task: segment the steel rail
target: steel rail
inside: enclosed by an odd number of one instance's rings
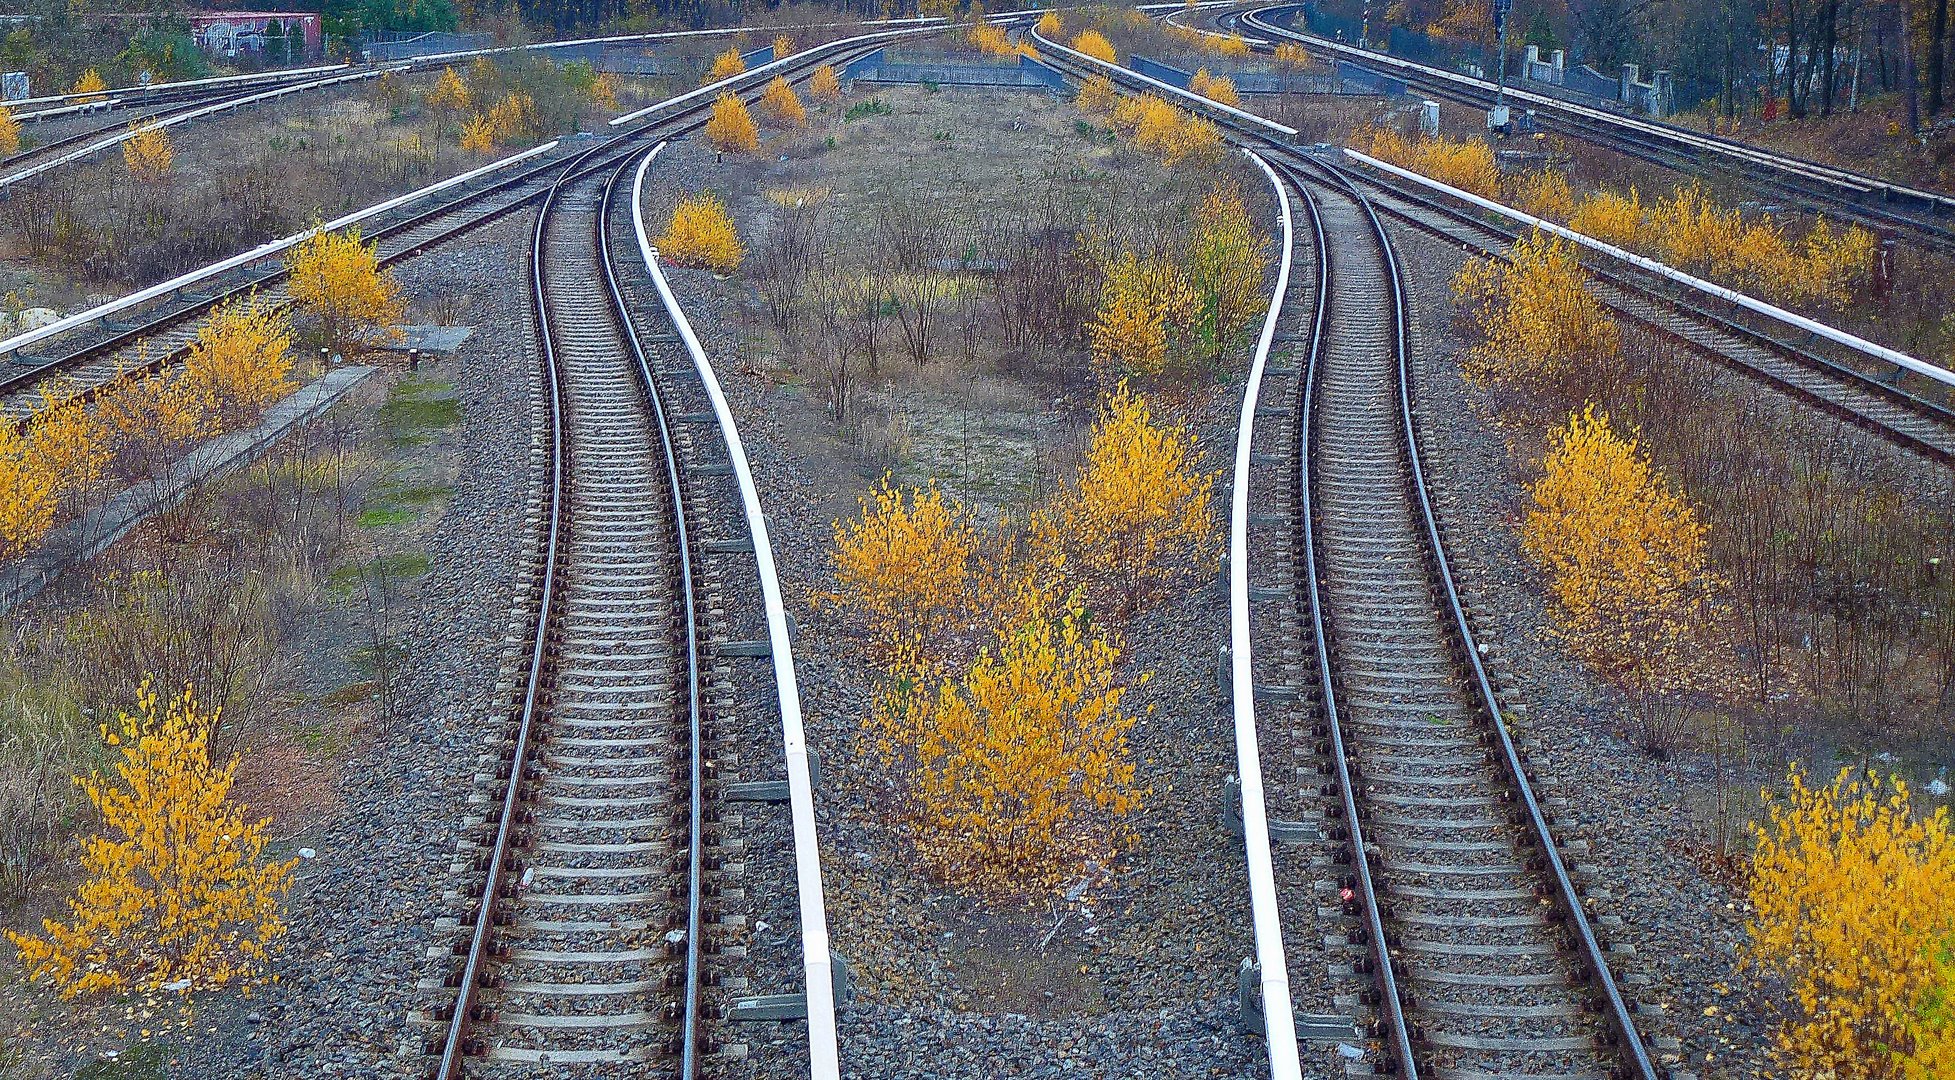
[[[1634,266],[1620,269],[1594,259],[1584,261],[1584,270],[1597,280],[1674,312],[1678,318],[1698,323],[1810,369],[1850,391],[1862,391],[1947,429],[1955,444],[1955,408],[1914,393],[1888,379],[1738,321],[1692,300],[1691,293],[1667,293],[1631,276]],[[1410,186],[1400,187],[1369,171],[1345,171],[1352,180],[1385,194],[1390,201],[1379,210],[1450,244],[1468,243],[1489,256],[1506,262],[1505,247],[1525,235],[1486,220]],[[1955,462],[1955,447],[1912,433],[1841,400],[1821,394],[1722,351],[1693,342],[1675,326],[1600,296],[1620,316],[1710,353],[1715,360],[1766,385],[1834,413],[1891,442],[1938,461]],[[1466,239],[1406,207],[1422,210],[1493,239]]]
[[[314,230],[307,230],[237,255],[0,342],[0,359],[46,339],[104,320],[110,316],[271,257],[306,239]],[[25,370],[0,377],[0,393],[12,393],[29,384],[146,337],[285,276],[283,265],[186,305],[171,310]],[[458,213],[493,195],[540,180],[566,159],[559,158],[531,165],[483,187],[373,231],[369,238],[378,240],[417,229],[440,217]],[[326,223],[327,230],[346,227],[502,170],[518,166],[559,147],[553,141]],[[647,138],[677,123],[685,131],[711,103],[695,91],[660,102],[647,111],[677,110],[636,128],[610,136],[597,148],[615,154],[631,140]],[[543,198],[544,188],[485,211],[381,260],[386,265],[479,227]],[[781,70],[793,74],[836,53],[845,54],[866,44],[835,42],[814,46],[789,58],[796,62]],[[708,89],[733,89],[745,95],[764,75],[750,72],[713,83]],[[177,353],[151,359],[149,367],[160,367],[175,358]],[[609,162],[584,166],[596,170]]]
[[[1252,924],[1260,976],[1266,1045],[1274,1080],[1300,1080],[1301,1068],[1274,871],[1256,717],[1249,593],[1249,492],[1254,427],[1265,369],[1289,288],[1294,237],[1291,203],[1285,188],[1260,155],[1244,150],[1268,177],[1277,211],[1283,255],[1245,384],[1234,457],[1230,503],[1229,577],[1231,690],[1237,774],[1241,798],[1245,857],[1250,887]],[[1316,239],[1321,252],[1321,228]]]
[[[553,184],[544,198],[533,234],[529,264],[533,326],[541,350],[549,414],[548,512],[545,522],[544,562],[527,679],[512,750],[510,777],[498,816],[496,835],[489,856],[485,879],[440,1061],[433,1076],[438,1080],[452,1080],[461,1075],[462,1062],[470,1047],[465,1038],[467,1024],[474,1019],[476,992],[486,975],[485,964],[505,863],[513,839],[525,768],[547,673],[549,631],[558,599],[557,580],[562,554],[565,491],[564,396],[548,314],[544,281],[544,225],[562,188]],[[577,164],[598,152],[596,146],[580,155]]]
[[[1318,271],[1310,342],[1303,367],[1303,387],[1298,401],[1297,424],[1299,517],[1309,615],[1339,800],[1345,819],[1358,900],[1363,910],[1373,978],[1378,991],[1384,1039],[1406,1080],[1417,1080],[1418,1069],[1382,917],[1382,908],[1367,852],[1364,823],[1359,808],[1337,701],[1337,687],[1316,562],[1315,520],[1309,468],[1313,460],[1310,440],[1311,420],[1323,349],[1330,330],[1330,298],[1335,287],[1328,242],[1314,194],[1287,168],[1271,171],[1302,194],[1311,224]],[[1268,163],[1258,156],[1258,163],[1270,170]]]
[[[633,190],[634,229],[645,266],[667,314],[692,359],[726,447],[754,551],[781,721],[794,849],[812,1080],[839,1080],[840,1068],[835,1018],[834,961],[830,952],[809,756],[785,606],[764,512],[739,430],[709,358],[663,272],[644,220],[642,189],[652,158],[647,156],[638,171]]]
[[[1656,1073],[1629,1010],[1620,993],[1517,752],[1461,602],[1432,505],[1418,441],[1413,405],[1406,295],[1402,270],[1394,247],[1371,201],[1337,168],[1321,161],[1305,159],[1364,209],[1371,239],[1385,258],[1392,297],[1394,357],[1398,387],[1398,406],[1409,466],[1409,488],[1419,508],[1434,576],[1445,598],[1446,614],[1458,638],[1459,652],[1465,657],[1475,695],[1497,736],[1508,780],[1525,806],[1530,835],[1541,852],[1562,918],[1572,931],[1592,985],[1603,994],[1606,1015],[1617,1036],[1616,1047],[1640,1080],[1656,1080]]]
[[[1880,195],[1883,199],[1904,198],[1924,204],[1934,216],[1955,210],[1955,195],[1909,186],[1667,124],[1620,114],[1509,86],[1506,93],[1511,98],[1592,123],[1631,132],[1693,150],[1721,155],[1795,176],[1801,180],[1826,184],[1853,195]],[[1241,20],[1260,32],[1281,37],[1375,70],[1385,68],[1481,94],[1491,94],[1496,88],[1491,82],[1319,37],[1270,22],[1281,13],[1295,14],[1303,8],[1289,3],[1245,13]],[[1923,222],[1913,221],[1948,236],[1948,229],[1935,222]]]
[[[1449,620],[1461,636],[1459,643],[1471,669],[1473,687],[1501,746],[1508,779],[1523,800],[1532,836],[1541,849],[1558,907],[1575,936],[1579,954],[1592,980],[1600,988],[1618,1049],[1641,1080],[1655,1080],[1655,1071],[1613,978],[1519,758],[1480,658],[1461,604],[1431,508],[1413,424],[1405,294],[1402,270],[1382,222],[1368,199],[1333,165],[1302,155],[1301,161],[1347,192],[1364,210],[1373,242],[1382,247],[1393,304],[1393,338],[1402,418],[1406,431],[1410,478],[1426,526],[1428,551],[1447,602]],[[1295,155],[1286,138],[1270,139],[1271,130],[1295,132],[1249,113],[1248,123],[1235,119],[1244,111],[1197,99],[1242,135],[1261,143],[1270,143],[1286,157]],[[1162,82],[1088,57],[1040,37],[1040,41],[1075,63],[1076,69],[1116,71],[1127,86],[1139,85],[1151,90],[1178,90]],[[1348,799],[1353,795],[1348,781],[1339,784]],[[1385,946],[1382,936],[1375,941],[1380,950]],[[1346,775],[1340,755],[1340,776]],[[1313,570],[1311,590],[1317,589]]]
[[[672,517],[676,538],[686,654],[690,792],[689,801],[686,938],[679,1080],[692,1080],[697,1074],[702,923],[704,826],[704,778],[698,623],[695,609],[693,555],[678,455],[658,382],[632,316],[632,308],[617,275],[609,227],[619,179],[638,157],[630,156],[621,161],[606,180],[596,218],[597,245],[607,293],[640,380],[657,432],[673,502]],[[663,146],[663,141],[642,155],[641,174]],[[635,219],[637,188],[633,185]]]

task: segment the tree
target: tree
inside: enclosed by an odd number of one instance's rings
[[[1653,754],[1667,754],[1681,719],[1665,709],[1673,695],[1701,688],[1708,676],[1703,627],[1713,613],[1715,582],[1708,570],[1707,529],[1692,506],[1675,493],[1636,444],[1611,430],[1607,418],[1590,405],[1551,434],[1543,474],[1529,488],[1533,503],[1522,528],[1523,549],[1547,571],[1551,609],[1558,629],[1576,656],[1635,697],[1640,742]]]
[[[1149,404],[1122,383],[1104,405],[1093,429],[1088,450],[1075,478],[1030,519],[1029,548],[1040,565],[1059,567],[1085,586],[1088,597],[1124,614],[1163,594],[1170,584],[1192,569],[1213,544],[1212,474],[1199,471],[1197,441],[1184,425],[1155,423]]]
[[[1240,106],[1239,96],[1232,81],[1224,76],[1211,76],[1206,68],[1200,68],[1191,78],[1189,88],[1190,92],[1229,106]]]
[[[1136,718],[1121,706],[1127,689],[1116,676],[1121,647],[1103,630],[1093,627],[1075,597],[1055,615],[1051,597],[1033,595],[1020,606],[1030,613],[997,633],[995,651],[985,650],[962,677],[938,678],[927,665],[896,664],[870,723],[882,761],[897,771],[917,833],[916,851],[946,882],[1001,893],[1044,892],[1077,874],[1087,859],[1107,864],[1128,841],[1122,820],[1139,806],[1146,793],[1137,784],[1126,737]]]
[[[1062,31],[1062,19],[1056,11],[1047,11],[1040,18],[1036,24],[1035,28],[1038,34],[1048,38],[1056,38]]]
[[[102,92],[109,88],[95,67],[89,67],[77,80],[70,93],[83,95],[76,100],[81,103],[89,103],[98,102],[105,99],[106,95]]]
[[[483,116],[475,116],[465,121],[461,128],[459,146],[463,151],[473,153],[488,153],[496,148],[496,131],[493,123]]]
[[[833,65],[823,64],[814,69],[808,85],[809,96],[817,101],[829,101],[840,97],[841,89],[838,75]]]
[[[1620,354],[1620,333],[1611,315],[1589,289],[1589,281],[1570,242],[1536,231],[1515,242],[1504,263],[1492,257],[1470,259],[1453,279],[1452,288],[1456,301],[1475,324],[1481,338],[1463,357],[1462,365],[1469,377],[1481,382],[1508,383],[1534,390],[1552,390],[1590,366],[1613,362]]]
[[[253,297],[227,302],[207,319],[185,357],[183,377],[206,392],[216,405],[218,423],[229,430],[256,418],[268,403],[284,395],[290,388],[289,375],[292,367],[290,325],[283,313]]]
[[[448,116],[460,114],[468,110],[472,103],[472,97],[467,85],[457,74],[452,67],[444,67],[435,84],[427,93],[426,106],[438,115]]]
[[[722,200],[709,193],[680,197],[666,229],[655,241],[655,247],[662,258],[677,265],[702,267],[721,274],[730,274],[738,269],[746,251]]]
[[[1088,29],[1080,32],[1072,41],[1072,49],[1110,64],[1118,63],[1118,53],[1112,44],[1097,30]]]
[[[1144,256],[1125,250],[1104,267],[1101,299],[1089,326],[1090,354],[1104,378],[1130,374],[1149,376],[1165,372],[1175,360],[1194,325],[1199,300],[1181,270],[1164,255]]]
[[[1219,356],[1223,349],[1256,320],[1263,305],[1262,282],[1270,260],[1270,238],[1250,217],[1238,191],[1232,185],[1213,189],[1198,206],[1187,258],[1187,277],[1200,311],[1195,337],[1203,343],[1211,356]]]
[[[31,446],[12,423],[0,423],[0,560],[17,557],[35,546],[52,526],[59,496],[56,481],[33,456]]]
[[[758,100],[760,111],[776,124],[797,128],[805,126],[807,116],[806,111],[795,91],[783,76],[776,76],[765,88]]]
[[[705,128],[706,137],[720,150],[741,153],[749,153],[759,149],[758,130],[744,102],[732,93],[723,91],[717,98]]]
[[[977,549],[977,532],[968,515],[954,500],[947,501],[934,484],[905,493],[892,485],[888,474],[861,499],[860,517],[848,523],[836,521],[830,558],[837,579],[832,603],[863,618],[874,649],[888,657],[907,647],[934,659],[946,655],[948,637],[967,619],[971,564]]]
[[[145,126],[131,126],[132,135],[123,142],[123,151],[126,165],[132,177],[145,184],[159,183],[169,175],[173,159],[173,147],[166,131],[160,125],[153,124]]]
[[[21,145],[21,124],[10,109],[0,104],[0,156],[9,156],[18,152]]]
[[[375,245],[363,242],[358,227],[335,233],[319,229],[293,248],[287,262],[290,294],[299,309],[317,319],[326,343],[338,351],[378,333],[398,338],[398,324],[405,315],[405,305],[393,274],[379,265]]]
[[[717,55],[705,78],[707,84],[721,81],[745,73],[747,69],[745,62],[737,47],[731,47]]]
[[[783,59],[793,54],[795,50],[795,44],[792,38],[784,33],[776,36],[772,43],[773,59],[778,60]]]
[[[122,713],[116,733],[103,727],[104,740],[121,750],[117,784],[97,772],[77,781],[100,813],[108,834],[89,838],[81,860],[86,878],[70,901],[70,921],[43,920],[44,937],[7,932],[31,978],[50,980],[67,999],[94,992],[157,989],[178,984],[203,989],[256,979],[270,949],[286,931],[280,912],[296,861],[274,862],[265,859],[267,819],[248,823],[242,806],[228,798],[238,757],[220,766],[211,761],[208,742],[218,711],[202,712],[189,686],[163,708],[146,680],[138,693],[136,714]]]
[[[1955,848],[1946,807],[1922,816],[1912,806],[1905,782],[1841,771],[1826,787],[1808,787],[1802,770],[1793,768],[1784,797],[1767,799],[1768,818],[1753,827],[1757,842],[1747,891],[1753,912],[1745,961],[1789,990],[1790,1012],[1776,1030],[1771,1053],[1786,1075],[1859,1080],[1920,1080],[1943,1075],[1951,1059],[1949,1003],[1951,946],[1955,946]]]

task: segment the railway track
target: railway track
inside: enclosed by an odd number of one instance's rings
[[[1621,317],[1667,335],[1767,387],[1850,422],[1902,448],[1941,463],[1955,462],[1955,409],[1945,402],[1946,389],[1922,379],[1923,393],[1908,388],[1913,378],[1889,364],[1807,336],[1802,339],[1761,319],[1747,320],[1741,311],[1615,261],[1583,253],[1595,295]],[[1502,257],[1519,233],[1389,174],[1362,168],[1339,168],[1339,172],[1365,187],[1379,210],[1442,239],[1481,254]],[[1271,123],[1252,114],[1203,104],[1202,108],[1233,142],[1262,150],[1296,166],[1312,169],[1321,159],[1295,145]],[[1092,73],[1063,47],[1040,38],[1046,59],[1076,79]],[[1124,71],[1118,81],[1148,89],[1143,78]]]
[[[1940,253],[1955,252],[1955,196],[1905,186],[1669,124],[1567,102],[1521,87],[1509,86],[1506,96],[1517,108],[1531,109],[1539,126],[1657,165],[1701,175],[1714,172],[1737,178],[1754,191],[1760,188],[1811,211],[1859,223],[1889,234],[1899,234]],[[1284,23],[1302,9],[1287,5],[1219,16],[1218,25],[1271,39],[1297,43],[1321,56],[1349,62],[1432,95],[1480,109],[1491,106],[1496,88],[1489,82],[1368,51],[1293,30]]]
[[[1424,479],[1408,374],[1407,297],[1396,250],[1365,194],[1336,168],[1279,147],[1269,174],[1307,223],[1294,233],[1281,300],[1251,380],[1271,389],[1245,409],[1231,528],[1232,603],[1236,704],[1247,839],[1261,964],[1329,947],[1334,976],[1369,984],[1345,1002],[1370,1006],[1386,1072],[1460,1080],[1524,1077],[1655,1079],[1656,1074],[1516,750],[1456,591]],[[1267,854],[1271,804],[1315,826],[1345,850],[1341,881],[1319,882]],[[1326,903],[1328,887],[1349,929],[1345,941],[1308,942],[1280,930],[1279,910]],[[1278,1077],[1291,1075],[1294,1032],[1273,1014],[1265,1021]],[[1287,971],[1279,986],[1264,971],[1263,999],[1288,1005]],[[1266,792],[1261,773],[1267,761],[1277,778]]]
[[[288,304],[282,254],[251,263],[160,298],[150,310],[125,316],[127,323],[102,318],[37,346],[46,353],[14,357],[12,365],[0,365],[0,418],[20,425],[41,407],[43,386],[59,386],[59,397],[93,394],[130,374],[160,369],[180,361],[209,312],[226,301],[254,294],[271,305]],[[369,224],[365,237],[375,242],[383,266],[398,263],[539,201],[554,187],[566,156],[558,152],[491,175],[444,194],[432,205],[413,205]],[[648,109],[649,119],[603,141],[593,153],[577,158],[586,172],[601,172],[634,153],[643,140],[672,136],[702,124],[714,100],[710,95],[684,95]],[[794,80],[822,63],[844,63],[876,47],[873,43],[836,49],[818,46],[779,71]],[[756,97],[762,82],[753,80],[742,96]]]
[[[639,336],[609,250],[619,177],[638,154],[594,170],[595,148],[561,171],[538,212],[530,261],[549,412],[549,492],[528,676],[509,742],[506,789],[482,850],[485,879],[434,1076],[460,1077],[466,1057],[509,1067],[567,1066],[614,1075],[695,1077],[714,1045],[701,994],[712,890],[706,845],[717,814],[706,778],[711,668],[701,636],[693,539],[679,453],[655,371],[674,362],[676,334],[649,342]]]
[[[1452,582],[1421,468],[1409,379],[1406,294],[1396,251],[1365,196],[1334,170],[1277,166],[1309,212],[1318,298],[1295,309],[1293,335],[1307,343],[1298,359],[1291,459],[1297,485],[1294,530],[1302,612],[1318,662],[1316,689],[1335,773],[1330,785],[1350,848],[1355,913],[1364,924],[1378,1009],[1380,1038],[1402,1073],[1468,1080],[1526,1076],[1653,1077],[1654,1072],[1516,754]]]

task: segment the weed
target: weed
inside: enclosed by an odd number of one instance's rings
[[[851,106],[844,115],[844,121],[849,122],[868,117],[883,115],[893,115],[894,110],[882,98],[872,98]]]

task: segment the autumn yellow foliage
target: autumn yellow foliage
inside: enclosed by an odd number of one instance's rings
[[[193,441],[217,433],[211,419],[219,411],[204,387],[172,374],[153,372],[123,381],[96,399],[96,412],[109,435],[118,468],[129,475],[148,475],[170,467]]]
[[[1521,531],[1525,552],[1546,570],[1553,618],[1572,652],[1602,675],[1638,695],[1641,709],[1671,691],[1692,689],[1704,667],[1696,653],[1715,585],[1707,569],[1707,529],[1692,506],[1655,470],[1634,439],[1617,434],[1591,404],[1551,434],[1543,474],[1529,488],[1533,503]]]
[[[1130,136],[1138,147],[1157,155],[1165,166],[1174,167],[1186,161],[1211,162],[1219,158],[1222,148],[1220,132],[1211,122],[1186,112],[1151,94],[1122,97],[1112,110],[1111,120],[1115,128]]]
[[[1627,194],[1605,191],[1594,193],[1581,200],[1569,214],[1566,223],[1570,229],[1602,242],[1627,249],[1635,248],[1642,229],[1643,210],[1638,192],[1632,187]]]
[[[98,772],[77,780],[101,816],[105,834],[89,838],[80,861],[86,877],[69,903],[69,921],[43,920],[43,937],[7,931],[30,978],[49,980],[67,999],[90,993],[176,987],[200,989],[256,980],[272,946],[285,934],[281,906],[297,861],[275,862],[265,858],[267,819],[249,822],[242,806],[228,798],[238,758],[220,765],[211,760],[208,742],[218,712],[201,710],[190,689],[163,705],[146,681],[138,694],[136,713],[122,713],[116,732],[103,727],[104,739],[121,751],[114,781]]]
[[[12,423],[0,423],[0,560],[14,558],[38,544],[52,525],[60,494],[59,477],[47,470],[34,455],[30,441],[16,430]]]
[[[1048,38],[1054,38],[1062,32],[1062,20],[1058,13],[1053,11],[1046,11],[1035,24],[1036,33]]]
[[[1211,191],[1197,208],[1187,260],[1187,278],[1197,300],[1199,314],[1195,335],[1210,356],[1216,355],[1256,319],[1263,306],[1262,281],[1270,260],[1270,238],[1253,220],[1234,186],[1224,186]]]
[[[496,132],[493,124],[484,116],[474,116],[464,121],[460,131],[460,149],[472,153],[486,153],[496,148]]]
[[[0,105],[0,156],[9,156],[18,152],[21,144],[21,125],[12,110]]]
[[[980,22],[972,25],[968,33],[971,44],[980,53],[990,56],[1014,56],[1014,49],[1004,28],[990,23]]]
[[[533,99],[528,93],[512,90],[491,107],[486,117],[494,133],[494,142],[502,144],[533,138],[540,133],[541,125]]]
[[[1515,242],[1504,263],[1490,256],[1469,260],[1455,277],[1451,288],[1463,311],[1476,323],[1480,338],[1462,359],[1467,376],[1481,382],[1516,382],[1537,388],[1551,383],[1574,365],[1613,361],[1620,353],[1620,332],[1608,311],[1588,289],[1588,280],[1571,242],[1536,231]]]
[[[937,678],[929,668],[896,666],[870,723],[881,758],[898,773],[915,823],[917,854],[951,885],[1001,893],[1045,892],[1078,875],[1087,859],[1106,864],[1131,840],[1123,821],[1143,799],[1126,739],[1136,717],[1121,707],[1127,689],[1117,675],[1121,648],[1105,631],[1093,627],[1076,598],[1055,614],[1051,601],[1036,597],[1021,606],[1033,614],[998,631],[995,649],[985,649],[962,677]]]
[[[1110,115],[1118,104],[1120,98],[1108,75],[1095,74],[1082,81],[1075,99],[1076,106],[1084,112],[1097,115]]]
[[[1771,1050],[1784,1075],[1852,1080],[1924,1080],[1946,1076],[1955,1059],[1955,1027],[1950,1014],[1951,946],[1955,944],[1955,842],[1945,807],[1923,815],[1913,807],[1905,783],[1842,771],[1825,787],[1809,787],[1803,773],[1794,767],[1784,796],[1767,795],[1768,817],[1758,825],[1748,890],[1752,913],[1746,961],[1789,991],[1790,1013],[1777,1029]]]
[[[1171,260],[1161,255],[1142,256],[1132,251],[1123,251],[1104,267],[1101,298],[1088,329],[1091,357],[1102,374],[1110,377],[1129,373],[1145,376],[1160,374],[1169,367],[1192,329],[1199,302],[1183,271]]]
[[[707,193],[679,198],[666,230],[655,240],[655,247],[662,258],[677,265],[701,267],[723,274],[729,274],[737,270],[746,252],[724,204],[717,196]]]
[[[1232,81],[1225,76],[1211,76],[1206,68],[1200,68],[1191,78],[1189,88],[1191,92],[1222,104],[1232,106],[1240,106],[1240,99]]]
[[[375,245],[363,242],[358,226],[338,233],[319,229],[292,249],[287,261],[290,295],[300,310],[318,319],[323,337],[333,348],[344,348],[378,334],[399,336],[398,325],[406,313],[400,288],[391,271],[380,267]]]
[[[126,167],[133,178],[144,183],[156,183],[168,177],[173,160],[173,146],[166,131],[158,125],[153,124],[146,126],[132,126],[130,136],[122,142],[122,146]]]
[[[1508,200],[1512,205],[1526,213],[1560,223],[1567,221],[1575,206],[1575,198],[1564,174],[1552,169],[1537,169],[1510,179]]]
[[[438,113],[460,113],[470,108],[473,99],[468,87],[451,67],[445,67],[428,93],[425,101],[428,108]]]
[[[1122,383],[1103,405],[1078,473],[1049,503],[1030,517],[1028,543],[1033,557],[1042,565],[1063,567],[1096,603],[1124,613],[1163,594],[1170,584],[1192,570],[1213,543],[1212,474],[1200,471],[1196,438],[1181,424],[1156,422],[1148,402]]]
[[[225,303],[207,319],[185,357],[182,377],[209,397],[219,411],[218,423],[228,429],[256,416],[267,405],[290,390],[289,376],[292,368],[290,324],[282,312],[254,297]]]
[[[1273,58],[1277,64],[1297,69],[1312,67],[1313,61],[1308,51],[1299,45],[1288,43],[1279,43],[1274,49]]]
[[[592,104],[603,111],[616,111],[621,107],[618,92],[620,84],[616,76],[609,72],[600,72],[592,81],[589,94]]]
[[[1368,150],[1371,156],[1458,188],[1488,198],[1498,198],[1500,186],[1500,176],[1492,148],[1486,141],[1477,138],[1459,139],[1421,136],[1411,140],[1388,127],[1372,130]]]
[[[795,44],[792,38],[784,33],[776,36],[772,43],[773,58],[777,60],[783,59],[795,52]]]
[[[745,153],[758,149],[758,129],[745,104],[740,98],[728,92],[722,92],[717,98],[704,130],[707,138],[722,151]]]
[[[109,88],[96,68],[90,67],[75,82],[70,92],[74,94],[87,95],[76,99],[82,103],[91,103],[104,100],[103,92]]]
[[[1110,64],[1118,62],[1117,49],[1097,30],[1087,29],[1076,35],[1072,42],[1072,49]]]
[[[810,78],[808,85],[809,96],[817,101],[829,101],[840,97],[841,89],[838,73],[832,65],[822,64],[815,69]]]
[[[888,656],[907,643],[927,656],[942,656],[946,637],[968,614],[972,562],[978,547],[978,535],[966,511],[942,495],[933,484],[904,493],[885,476],[861,501],[861,516],[849,522],[835,522],[831,557],[837,580],[836,604],[862,617],[876,649]]]
[[[1212,50],[1222,56],[1236,58],[1247,58],[1251,52],[1245,39],[1239,34],[1232,33],[1225,35],[1205,35],[1204,39]]]
[[[806,125],[807,113],[796,92],[783,76],[776,76],[767,86],[758,99],[759,110],[772,121],[780,125],[797,128]]]
[[[742,74],[748,69],[737,45],[717,55],[704,80],[708,84],[716,82]]]

